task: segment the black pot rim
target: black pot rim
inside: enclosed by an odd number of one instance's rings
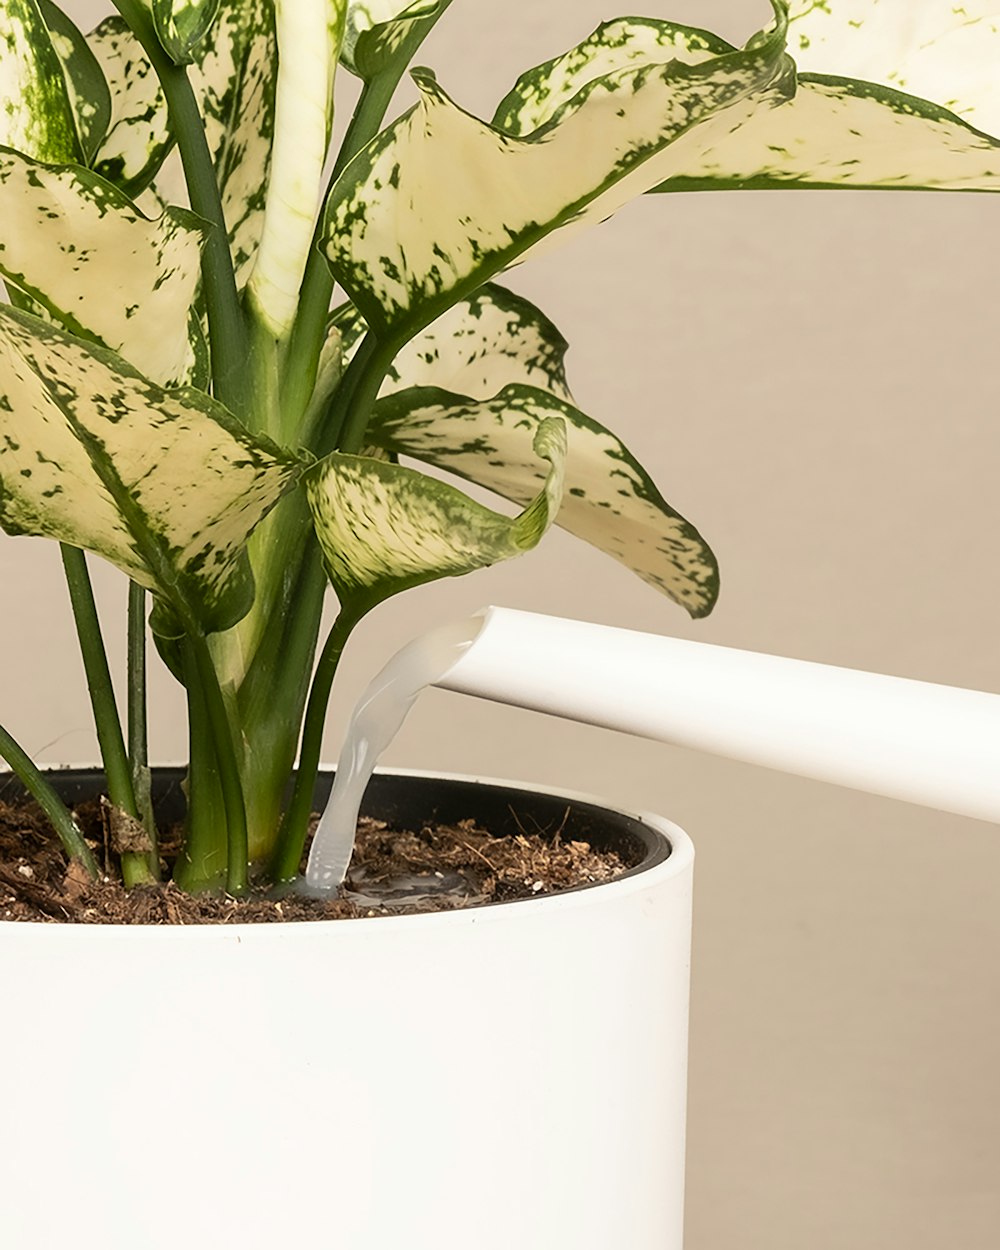
[[[667,834],[642,819],[590,798],[511,782],[415,771],[378,769],[371,780],[362,805],[362,814],[383,820],[391,827],[424,822],[452,823],[474,817],[496,834],[513,836],[526,827],[543,830],[561,828],[563,838],[588,842],[599,850],[616,850],[628,867],[613,880],[620,883],[667,862],[674,849]],[[100,768],[68,766],[45,770],[65,802],[71,807],[100,796],[104,786],[104,773]],[[185,768],[180,766],[153,767],[154,802],[164,821],[175,821],[183,815]],[[315,792],[315,805],[321,807],[328,796],[336,770],[322,769]],[[12,773],[0,774],[0,796],[24,794],[23,787]],[[559,891],[560,896],[591,890],[610,883],[592,883]],[[513,906],[532,899],[486,904],[474,910]]]

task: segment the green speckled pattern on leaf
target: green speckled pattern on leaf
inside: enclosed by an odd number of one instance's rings
[[[405,390],[379,400],[367,434],[376,445],[450,471],[521,505],[538,489],[539,467],[525,453],[528,435],[553,416],[563,420],[567,436],[564,500],[556,524],[623,563],[643,579],[697,617],[710,613],[718,594],[718,568],[712,552],[697,530],[667,504],[648,474],[615,435],[568,404],[534,387],[511,384],[490,400],[478,401],[432,388]]]
[[[540,387],[565,400],[571,401],[563,361],[569,344],[550,320],[525,298],[497,284],[490,283],[457,304],[408,342],[391,364],[380,392],[383,396],[408,387],[434,386],[478,399],[490,398],[508,384],[519,383]],[[349,360],[365,332],[365,323],[355,309],[348,304],[335,313],[331,326],[341,335],[339,346]]]
[[[796,95],[775,108],[754,110],[736,130],[714,123],[698,128],[673,146],[674,166],[657,191],[739,188],[848,188],[995,191],[1000,190],[1000,145],[976,126],[1000,132],[1000,9],[994,4],[955,4],[929,0],[794,0],[788,45],[800,68]]]
[[[173,608],[197,617],[205,629],[230,628],[249,607],[253,588],[244,551],[249,534],[297,478],[298,465],[245,432],[223,407],[196,390],[165,391],[138,375],[128,363],[13,309],[0,309],[0,523],[9,533],[41,535],[87,549],[106,558]]]
[[[866,80],[926,99],[946,108],[980,131],[1000,136],[1000,7],[995,0],[790,0],[789,50],[803,72]]]
[[[216,169],[238,285],[244,286],[254,263],[262,229],[270,159],[277,57],[272,0],[233,0],[222,7],[209,40],[187,71],[205,122],[206,137]],[[110,83],[114,102],[112,128],[98,155],[97,169],[132,195],[155,179],[152,195],[141,202],[149,212],[154,204],[188,204],[178,154],[173,152],[165,102],[147,58],[120,18],[110,17],[89,36]]]
[[[4,0],[3,22],[0,26],[0,143],[41,161],[58,162],[76,162],[82,158],[71,100],[63,74],[62,65],[35,0]]]
[[[884,190],[929,190],[1000,191],[1000,143],[974,130],[946,110],[877,85],[815,75],[800,75],[795,100],[748,117],[736,132],[713,134],[708,127],[678,147],[678,174],[653,190],[665,192],[742,187],[759,188],[862,188]]]
[[[200,45],[210,30],[220,8],[220,0],[143,0],[146,7],[150,9],[157,34],[168,55],[178,64],[187,64],[196,58]]]
[[[155,74],[141,47],[121,17],[114,15],[103,20],[88,37],[88,42],[103,71],[111,95],[111,118],[108,131],[95,156],[94,169],[133,197],[147,186],[173,144],[168,121],[166,103]]]
[[[111,104],[109,89],[100,65],[84,36],[66,14],[51,0],[39,0],[40,11],[49,29],[53,46],[60,60],[81,152],[85,162],[89,164],[105,136],[110,122]]]
[[[638,18],[619,18],[602,24],[590,37],[566,53],[550,60],[523,74],[498,107],[493,120],[493,125],[509,134],[524,137],[557,119],[565,107],[598,76],[618,73],[676,60],[687,65],[696,65],[737,51],[732,45],[707,31],[659,20]]]
[[[605,73],[600,45],[588,48],[594,74],[568,102],[561,102],[553,119],[526,136],[511,135],[468,114],[453,103],[428,71],[414,72],[422,101],[397,121],[352,162],[333,190],[326,214],[323,245],[335,275],[378,335],[404,340],[499,271],[525,256],[556,231],[567,232],[601,220],[663,179],[662,160],[669,160],[670,145],[693,127],[785,86],[791,67],[783,52],[784,32],[780,23],[749,50],[728,53],[688,66],[668,54]]]
[[[454,487],[417,471],[374,458],[334,453],[306,474],[307,493],[328,572],[341,603],[358,601],[371,605],[405,589],[448,576],[457,576],[516,556],[536,546],[553,520],[562,499],[566,438],[563,423],[555,418],[523,434],[524,456],[536,466],[540,487],[517,518],[505,517],[476,502]]]
[[[440,16],[452,0],[348,0],[347,17],[341,62],[353,72],[364,78],[372,78],[405,48],[406,43],[421,22]]]
[[[222,7],[209,45],[188,72],[205,120],[206,135],[216,168],[230,240],[238,286],[245,285],[254,264],[264,224],[264,213],[271,158],[271,138],[274,122],[277,52],[273,0],[236,0]]]
[[[142,374],[163,385],[190,381],[195,364],[195,353],[188,333],[199,283],[203,229],[201,221],[185,210],[169,209],[158,220],[148,221],[118,189],[81,167],[47,167],[0,147],[0,216],[5,224],[0,240],[0,273],[46,308],[47,315],[77,334],[90,337],[125,356]]]

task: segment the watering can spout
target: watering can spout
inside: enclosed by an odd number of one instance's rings
[[[343,882],[350,860],[359,805],[371,770],[421,691],[430,685],[733,758],[985,820],[1000,822],[1000,696],[507,609],[489,608],[473,617],[430,632],[407,645],[371,683],[354,713],[330,799],[313,840],[305,881],[307,889],[326,893]]]
[[[489,608],[478,616],[480,623],[458,660],[433,683],[439,687],[758,764],[968,816],[1000,822],[1000,696],[507,609]]]

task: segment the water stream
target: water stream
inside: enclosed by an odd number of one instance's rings
[[[308,892],[325,894],[337,890],[345,880],[353,850],[358,816],[365,789],[378,760],[398,732],[419,694],[446,674],[473,642],[483,627],[483,617],[477,616],[434,629],[412,641],[393,657],[368,686],[353,712],[339,760],[333,789],[314,836],[306,870],[305,887]],[[414,878],[413,882],[400,881],[393,883],[396,892],[404,897],[416,891],[427,892],[428,880]]]

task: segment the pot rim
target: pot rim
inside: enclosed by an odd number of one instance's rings
[[[424,769],[379,767],[374,770],[379,775],[491,786],[589,805],[634,820],[644,826],[666,853],[652,852],[654,863],[639,863],[611,881],[595,883],[536,898],[519,899],[448,911],[325,920],[293,921],[282,924],[243,923],[174,925],[138,924],[62,924],[37,921],[0,922],[0,934],[6,930],[43,932],[54,935],[68,933],[73,941],[118,941],[125,932],[156,936],[155,941],[173,940],[211,942],[227,935],[238,942],[259,941],[281,933],[283,941],[300,940],[311,933],[317,937],[340,931],[357,935],[362,925],[387,937],[400,933],[411,933],[418,924],[424,930],[453,927],[457,931],[485,924],[510,923],[544,914],[558,914],[622,899],[630,895],[644,893],[690,871],[695,851],[690,838],[678,825],[654,812],[637,811],[584,792],[515,780]],[[65,772],[96,769],[96,765],[59,764],[46,767],[47,772]],[[161,764],[153,768],[177,768],[185,765]],[[331,770],[334,765],[321,764],[321,770]]]

